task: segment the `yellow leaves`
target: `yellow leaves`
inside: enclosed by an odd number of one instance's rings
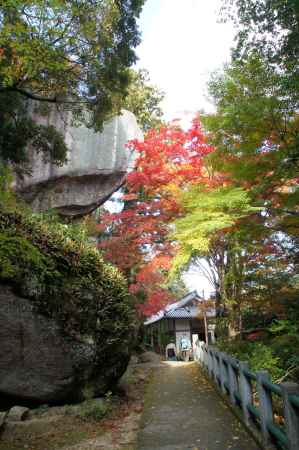
[[[172,182],[165,186],[164,190],[173,196],[173,197],[178,198],[180,197],[182,192],[178,185],[178,183]]]

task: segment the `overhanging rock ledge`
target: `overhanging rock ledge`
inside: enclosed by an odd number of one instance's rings
[[[85,126],[74,127],[71,123],[71,113],[63,113],[53,110],[49,115],[36,117],[39,123],[52,125],[63,134],[69,150],[67,163],[60,167],[44,161],[43,156],[29,149],[29,168],[31,172],[31,176],[17,177],[15,183],[15,190],[37,211],[42,211],[54,209],[62,216],[79,217],[89,213],[106,201],[122,184],[127,173],[132,167],[135,157],[124,147],[130,139],[143,139],[143,135],[133,114],[124,110],[121,115],[112,119],[105,124],[102,133],[96,132]]]

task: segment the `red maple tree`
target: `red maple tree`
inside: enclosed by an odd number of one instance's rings
[[[107,212],[103,215],[99,230],[111,230],[107,238],[101,240],[99,246],[105,253],[106,257],[120,269],[128,278],[131,292],[137,298],[137,310],[144,315],[152,315],[172,300],[173,296],[166,287],[165,277],[170,266],[170,262],[175,253],[175,245],[166,238],[169,232],[169,224],[180,215],[181,210],[177,198],[178,190],[190,183],[207,182],[208,175],[204,167],[204,157],[214,150],[208,143],[197,118],[192,124],[189,130],[184,131],[175,122],[158,130],[153,129],[148,132],[143,141],[132,140],[127,145],[129,151],[137,153],[135,168],[128,176],[125,191],[122,197],[124,208],[121,212],[114,214]]]

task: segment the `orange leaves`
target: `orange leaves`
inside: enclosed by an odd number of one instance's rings
[[[132,193],[130,194],[126,194],[122,196],[122,198],[124,201],[128,201],[137,200],[137,198],[138,198],[136,194]]]
[[[171,266],[171,257],[172,256],[163,254],[164,255],[159,255],[154,258],[151,262],[151,265],[154,267],[159,268],[165,270],[170,270]]]

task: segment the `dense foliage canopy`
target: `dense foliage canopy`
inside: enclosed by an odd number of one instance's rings
[[[29,109],[28,100],[34,101],[34,105],[72,111],[74,119],[83,122],[97,130],[101,129],[104,121],[121,110],[130,78],[129,68],[136,60],[134,49],[140,41],[136,21],[145,0],[130,0],[72,1],[52,0],[47,2],[36,0],[25,2],[17,0],[1,2],[0,13],[0,153],[6,159],[19,162],[25,157],[25,145],[35,137],[34,145],[44,150],[52,149],[50,153],[54,160],[64,161],[66,149],[57,132],[51,127],[36,126],[28,117]]]
[[[132,147],[141,154],[136,169],[128,178],[125,207],[120,214],[105,218],[110,225],[109,238],[100,243],[109,258],[118,251],[119,266],[126,264],[127,276],[131,277],[131,289],[142,304],[141,311],[146,315],[153,313],[173,297],[165,296],[157,288],[168,287],[161,276],[170,273],[173,278],[190,268],[195,268],[208,279],[216,294],[217,328],[218,336],[245,337],[251,328],[273,326],[268,332],[270,349],[260,344],[246,346],[254,367],[259,368],[258,360],[262,358],[275,377],[298,369],[297,355],[287,363],[285,355],[290,355],[291,346],[282,349],[277,341],[284,336],[287,342],[299,342],[294,338],[298,313],[298,307],[295,300],[298,293],[298,235],[298,147],[298,84],[297,57],[298,41],[293,42],[298,31],[298,17],[295,2],[250,2],[236,1],[232,10],[228,6],[225,13],[227,19],[229,11],[236,13],[235,19],[239,26],[237,37],[238,43],[233,53],[232,62],[213,75],[209,84],[209,93],[216,107],[215,113],[201,115],[204,130],[199,141],[185,140],[186,134],[178,129],[174,135],[170,130],[165,134],[149,131],[143,143],[133,143]],[[192,159],[185,160],[184,150],[192,148],[192,142],[198,151],[200,144],[205,150],[201,155],[199,167]],[[170,164],[168,157],[164,157],[165,142],[176,152]],[[163,256],[163,269],[154,259]],[[159,277],[153,277],[152,267],[158,268]],[[286,337],[286,322],[293,334]],[[188,162],[180,173],[182,161]],[[192,136],[192,128],[187,132]]]
[[[162,120],[163,112],[161,108],[161,103],[164,97],[164,93],[157,87],[150,83],[149,71],[142,69],[137,71],[131,70],[130,82],[128,90],[128,94],[123,105],[124,108],[134,113],[141,128],[145,131],[147,131],[152,128],[156,128],[162,125],[163,121]]]
[[[279,64],[295,75],[298,74],[299,44],[299,5],[297,0],[223,0],[222,11],[222,17],[225,19],[233,19],[237,27],[237,44],[233,53],[235,57],[243,58],[254,49],[256,50],[270,61]]]

